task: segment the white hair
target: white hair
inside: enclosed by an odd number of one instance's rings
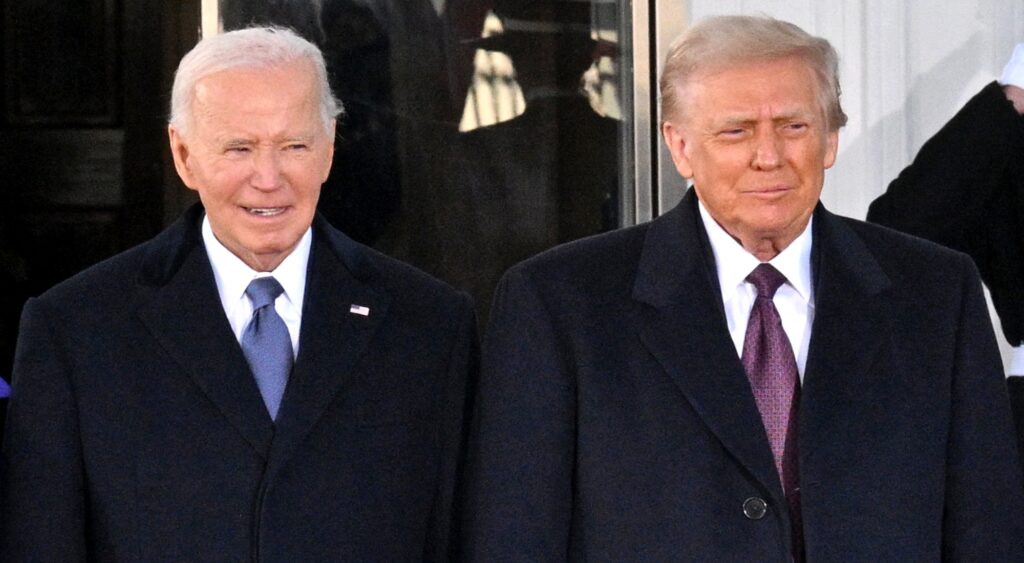
[[[320,114],[325,129],[329,129],[332,120],[344,112],[341,102],[334,97],[329,84],[324,58],[319,48],[289,29],[277,27],[251,27],[204,38],[182,58],[175,75],[172,91],[169,123],[184,135],[191,124],[193,104],[196,84],[205,77],[225,70],[270,68],[305,59],[311,63],[318,84]]]

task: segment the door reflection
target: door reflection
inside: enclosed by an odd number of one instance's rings
[[[583,75],[601,58],[614,55],[615,44],[591,37],[591,6],[578,2],[501,2],[493,7],[503,31],[470,42],[479,48],[504,53],[510,58],[526,109],[512,119],[459,134],[449,192],[457,197],[467,218],[450,227],[458,230],[471,223],[475,228],[465,250],[467,265],[443,273],[481,299],[488,299],[502,272],[519,261],[555,245],[614,228],[618,225],[618,152],[619,122],[596,112],[582,86]],[[487,308],[478,307],[483,317]]]
[[[608,88],[608,69],[614,67],[617,44],[597,35],[614,33],[615,4],[604,1],[550,0],[280,0],[262,3],[220,0],[222,27],[232,29],[257,23],[289,26],[319,45],[324,52],[333,89],[345,105],[346,115],[339,123],[335,162],[320,199],[320,210],[330,221],[355,239],[415,265],[474,295],[481,321],[486,320],[492,293],[503,271],[515,263],[557,244],[619,226],[621,122],[604,114],[615,113],[615,87]],[[601,62],[606,81],[602,86],[594,62]],[[591,88],[583,88],[585,73]]]

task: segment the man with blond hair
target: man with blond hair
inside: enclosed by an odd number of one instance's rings
[[[447,561],[457,456],[462,439],[464,394],[474,366],[474,320],[470,298],[419,272],[357,244],[315,214],[320,188],[329,173],[338,105],[329,89],[322,54],[313,44],[284,29],[252,28],[203,39],[182,61],[175,77],[169,135],[175,167],[186,186],[198,192],[201,202],[155,239],[83,272],[28,303],[23,314],[3,456],[0,561]]]
[[[976,271],[967,256],[892,231],[830,214],[819,202],[825,172],[835,161],[844,114],[840,106],[836,54],[830,45],[791,24],[766,17],[727,16],[705,20],[692,28],[671,47],[662,79],[663,135],[678,172],[693,183],[680,205],[647,224],[558,247],[508,271],[495,297],[467,454],[462,550],[471,561],[1024,561],[1021,478],[999,358]]]

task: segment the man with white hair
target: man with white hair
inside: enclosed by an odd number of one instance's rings
[[[3,448],[1,561],[196,561],[447,560],[457,451],[462,438],[464,396],[475,361],[475,325],[470,298],[427,276],[351,241],[314,213],[321,186],[329,173],[338,105],[330,91],[320,50],[288,30],[256,27],[204,39],[183,59],[175,77],[169,135],[175,166],[183,181],[202,201],[155,239],[79,274],[26,304],[15,363],[7,438]]]
[[[521,263],[505,275],[494,300],[468,448],[462,526],[462,551],[470,561],[937,562],[935,561],[1024,561],[1021,476],[999,358],[976,270],[967,256],[884,228],[832,215],[818,203],[826,172],[837,156],[838,132],[846,120],[839,103],[836,53],[827,42],[785,22],[763,17],[727,16],[698,22],[671,47],[662,78],[663,135],[678,171],[694,185],[679,205],[650,223],[568,244]]]

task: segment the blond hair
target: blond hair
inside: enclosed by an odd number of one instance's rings
[[[676,121],[685,112],[680,93],[700,72],[751,62],[775,60],[791,56],[803,57],[818,83],[817,94],[829,131],[835,131],[846,124],[847,118],[840,104],[840,88],[838,74],[838,55],[827,40],[810,35],[794,24],[765,16],[718,16],[703,20],[689,29],[673,42],[668,53],[660,81],[661,105],[663,121]]]

